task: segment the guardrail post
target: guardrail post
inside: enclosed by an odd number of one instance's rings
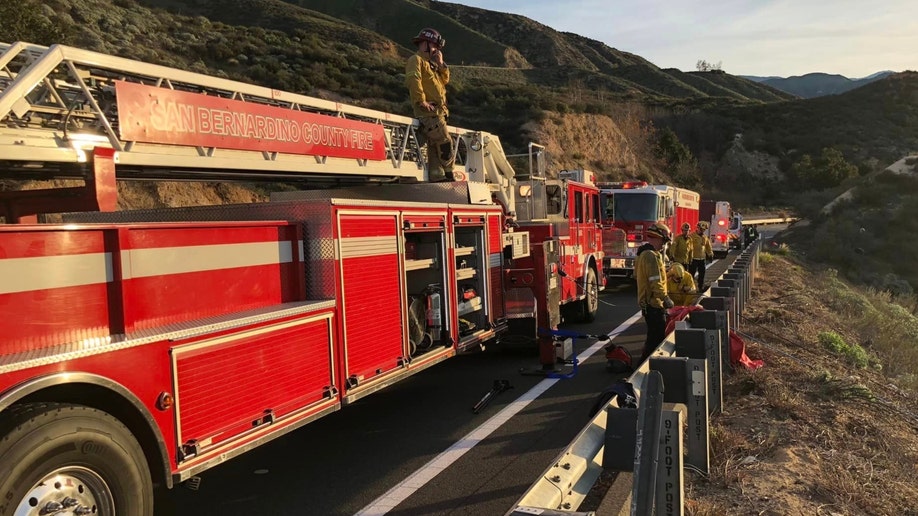
[[[603,469],[622,472],[633,472],[635,456],[629,453],[620,453],[623,451],[636,450],[637,441],[638,409],[606,407],[607,415],[602,465]]]
[[[708,291],[711,297],[710,299],[722,299],[723,303],[722,307],[714,307],[714,309],[720,309],[728,311],[729,322],[732,328],[738,328],[737,314],[735,308],[735,304],[734,293],[731,289],[723,287],[718,287],[715,282]],[[701,303],[703,307],[708,308],[706,307],[703,299]]]
[[[631,506],[631,515],[648,515],[652,514],[654,500],[663,403],[664,399],[664,382],[663,377],[659,372],[651,370],[648,374],[642,395],[638,403],[638,410],[637,433],[633,468],[634,474],[634,482]]]
[[[747,301],[751,298],[751,287],[752,287],[750,279],[751,275],[750,267],[750,261],[745,260],[740,263],[735,262],[724,274],[724,279],[738,279],[744,290],[744,300]]]
[[[738,265],[735,265],[727,270],[724,274],[724,279],[731,279],[737,281],[743,290],[743,306],[751,299],[752,286],[749,282],[749,262],[745,262]]]
[[[712,285],[712,289],[728,289],[724,290],[711,291],[712,295],[721,295],[729,298],[731,303],[734,317],[734,326],[739,329],[742,315],[742,293],[739,285],[737,281],[732,279],[719,279]]]
[[[707,361],[698,359],[678,358],[656,358],[652,356],[648,359],[650,371],[659,371],[663,377],[664,384],[668,386],[664,395],[664,401],[674,403],[684,403],[687,408],[688,431],[686,464],[706,475],[710,470],[710,459],[709,416],[707,390]],[[648,513],[632,513],[636,514],[650,514]]]
[[[735,270],[731,269],[724,273],[722,281],[733,281],[737,289],[737,297],[739,301],[739,310],[741,314],[744,310],[745,305],[749,297],[748,290],[745,280],[745,273],[743,269]],[[725,284],[722,286],[730,286],[729,284]]]
[[[747,290],[747,300],[751,300],[752,289],[753,285],[754,268],[751,261],[748,261],[744,273],[744,278]]]
[[[731,370],[730,361],[729,335],[730,329],[727,313],[721,310],[704,310],[689,313],[689,323],[694,328],[700,328],[708,330],[716,330],[718,335],[719,347],[719,355],[721,358],[721,374]]]
[[[683,461],[683,427],[684,417],[683,410],[674,407],[670,409],[664,409],[662,415],[662,426],[660,435],[658,473],[657,478],[656,515],[684,515],[684,484]]]
[[[689,358],[706,360],[708,377],[707,378],[710,415],[722,410],[723,404],[720,335],[718,330],[709,330],[701,328],[694,328],[690,329],[675,329],[675,348],[676,356]]]

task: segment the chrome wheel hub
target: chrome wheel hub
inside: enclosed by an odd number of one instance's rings
[[[107,484],[98,473],[80,466],[68,466],[54,471],[35,484],[19,503],[14,514],[18,516],[41,516],[52,515],[67,516],[102,515],[107,516],[114,515],[114,500]]]

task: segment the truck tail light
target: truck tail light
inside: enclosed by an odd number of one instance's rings
[[[721,226],[725,226],[726,224],[726,220],[724,219],[719,219],[718,221],[718,225]]]

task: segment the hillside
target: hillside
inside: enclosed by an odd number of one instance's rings
[[[686,514],[692,516],[735,514],[916,515],[918,492],[914,479],[918,451],[918,347],[914,346],[918,319],[883,293],[863,291],[840,280],[832,269],[820,269],[800,258],[795,247],[771,247],[772,253],[763,253],[753,294],[740,327],[750,357],[764,360],[765,366],[755,371],[740,370],[725,377],[723,413],[711,417],[711,474],[705,477],[687,473]]]
[[[910,121],[860,115],[861,105],[811,105],[786,101],[792,97],[767,86],[721,72],[686,72],[659,68],[641,57],[575,34],[563,33],[524,17],[436,1],[389,0],[337,2],[262,0],[239,0],[232,2],[161,0],[51,0],[44,3],[43,18],[64,28],[70,43],[93,50],[189,69],[403,114],[409,113],[402,78],[402,61],[411,51],[410,39],[420,26],[437,24],[448,38],[447,57],[455,67],[451,98],[456,124],[496,132],[514,149],[523,149],[529,139],[522,128],[554,111],[614,115],[614,103],[633,102],[656,107],[655,119],[663,126],[672,127],[696,156],[711,155],[698,163],[705,167],[728,147],[735,127],[746,133],[749,150],[765,150],[779,157],[795,149],[822,148],[860,131],[848,124],[871,120],[874,142],[847,145],[846,153],[856,146],[859,152],[848,157],[857,161],[898,159],[897,151],[910,147]],[[711,112],[728,120],[723,129],[695,124],[693,116]],[[9,26],[0,26],[0,39],[18,39]],[[650,169],[655,156],[641,156]],[[785,123],[784,116],[792,117],[796,126]],[[704,134],[717,132],[717,142]]]
[[[295,4],[339,18],[385,35],[401,45],[410,46],[410,39],[423,26],[435,26],[447,39],[445,53],[453,64],[495,67],[535,68],[540,72],[529,75],[530,82],[541,86],[558,87],[586,85],[618,95],[636,92],[657,101],[673,98],[706,97],[710,94],[666,72],[639,56],[612,48],[600,42],[574,34],[561,32],[522,16],[445,2],[400,0],[357,0],[345,3],[324,2],[317,0],[290,0]],[[771,88],[734,77],[733,84],[721,86],[728,89],[740,85],[742,93],[717,91],[713,96],[765,101],[791,97]]]
[[[822,147],[831,146],[842,150],[848,158],[859,162],[875,158],[890,164],[918,147],[918,72],[902,72],[876,81],[857,89],[837,95],[772,104],[741,106],[724,109],[721,113],[740,121],[751,146],[779,156],[794,153],[817,154]]]
[[[397,44],[405,47],[407,52],[413,52],[411,40],[422,27],[431,26],[437,27],[440,32],[450,36],[447,41],[451,53],[455,50],[460,51],[452,58],[455,64],[475,66],[491,66],[515,68],[527,68],[532,67],[515,48],[504,45],[482,34],[468,29],[458,21],[430,9],[418,3],[406,0],[331,2],[314,0],[287,0],[292,4],[330,15],[355,25],[362,26],[388,38]]]
[[[707,95],[714,97],[720,96],[733,98],[742,101],[749,101],[756,100],[766,102],[776,102],[784,100],[790,100],[792,97],[774,88],[764,87],[756,83],[719,71],[695,72],[683,72],[676,69],[665,69],[666,72],[684,82],[693,86]]]
[[[451,98],[456,124],[487,129],[500,135],[516,149],[528,143],[519,130],[544,112],[613,114],[612,103],[635,102],[658,108],[655,118],[689,144],[696,157],[708,152],[716,161],[732,139],[731,131],[717,129],[718,141],[699,143],[698,131],[708,131],[707,124],[694,125],[692,116],[713,112],[744,132],[750,150],[766,150],[777,157],[802,148],[807,151],[844,142],[846,155],[859,163],[873,158],[891,162],[912,146],[914,127],[907,98],[891,98],[881,110],[866,107],[854,97],[837,96],[806,102],[787,102],[792,96],[749,80],[721,72],[686,72],[659,68],[641,57],[575,34],[560,32],[525,17],[431,0],[354,0],[347,2],[240,0],[232,2],[158,0],[49,0],[36,10],[41,20],[61,28],[66,42],[89,49],[344,101],[404,114],[408,113],[402,76],[402,59],[412,51],[410,39],[421,26],[436,25],[448,37],[447,57],[455,67]],[[16,24],[0,25],[0,40],[17,40]],[[854,143],[867,121],[872,141]],[[886,116],[900,101],[906,113]],[[874,106],[883,93],[866,93]],[[18,4],[8,3],[0,11],[15,9]],[[37,0],[25,0],[25,5],[38,6]],[[10,21],[10,12],[0,12]]]
[[[918,245],[913,245],[911,235],[918,230],[918,211],[913,200],[918,193],[918,155],[901,160],[898,167],[862,178],[850,184],[851,189],[830,205],[824,196],[820,196],[820,210],[808,213],[811,223],[790,232],[785,238],[808,256],[810,260],[831,265],[836,268],[841,276],[855,282],[900,295],[913,296],[918,289],[918,271],[914,266],[918,252]]]

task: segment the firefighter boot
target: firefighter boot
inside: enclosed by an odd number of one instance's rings
[[[455,156],[453,152],[453,148],[452,141],[446,141],[440,143],[436,146],[440,163],[445,173],[446,179],[450,181],[454,180],[453,174],[452,172],[455,161]]]

